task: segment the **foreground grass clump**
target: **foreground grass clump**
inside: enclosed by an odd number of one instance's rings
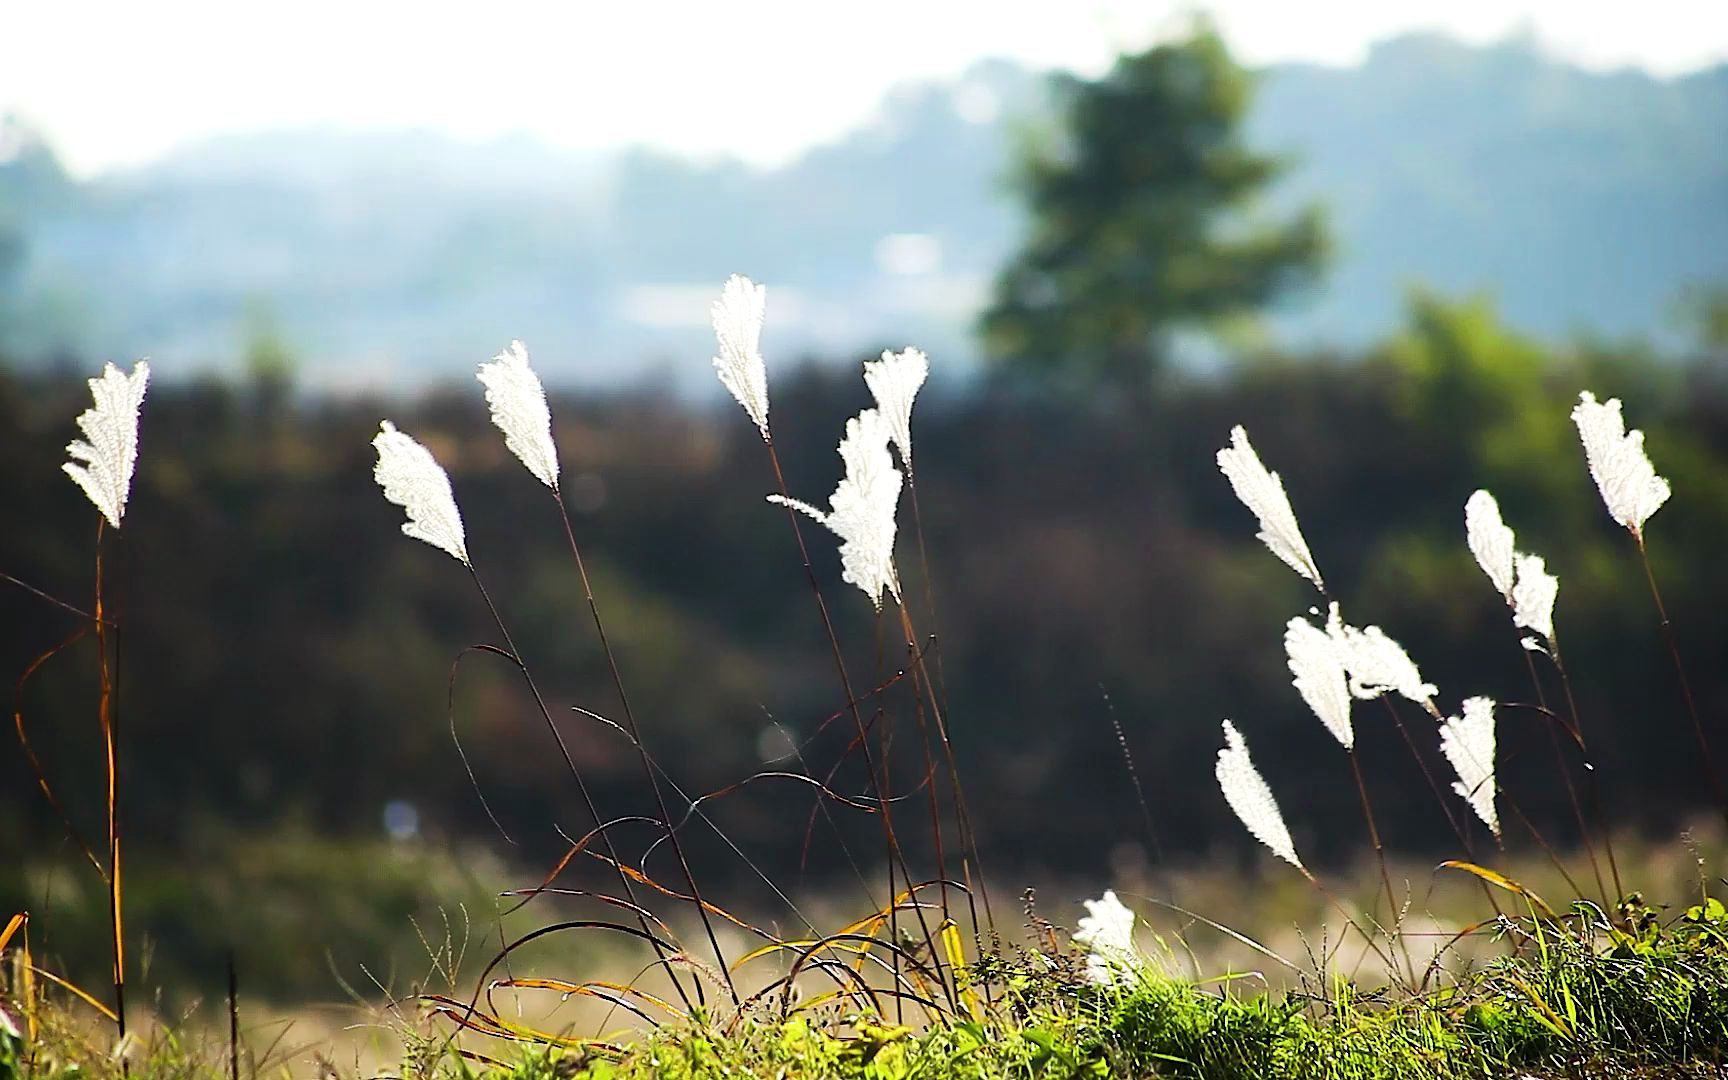
[[[831,1002],[784,1015],[775,1007],[727,1022],[696,1016],[649,1031],[627,1031],[602,1040],[520,1041],[456,1040],[430,1019],[404,1034],[405,1055],[395,1075],[433,1080],[630,1080],[741,1077],[971,1080],[975,1078],[1167,1077],[1188,1080],[1459,1080],[1484,1077],[1718,1077],[1728,1060],[1728,908],[1709,899],[1663,925],[1652,910],[1635,901],[1619,914],[1631,932],[1616,929],[1591,905],[1580,905],[1567,917],[1502,918],[1492,929],[1514,952],[1483,967],[1450,974],[1437,965],[1427,988],[1365,990],[1335,971],[1302,977],[1290,990],[1265,989],[1260,976],[1242,975],[1198,982],[1171,977],[1148,965],[1114,986],[1089,982],[1074,951],[1024,953],[1011,970],[998,970],[993,1002],[974,1017],[944,1017],[917,1027]],[[119,1077],[122,1069],[109,1031],[79,1014],[77,1001],[39,989],[29,1008],[16,992],[0,1010],[0,1077]],[[134,1037],[124,1058],[132,1078],[222,1078],[231,1068],[224,1036],[157,1028]],[[320,1056],[306,1069],[279,1055],[243,1047],[244,1074],[349,1074]]]

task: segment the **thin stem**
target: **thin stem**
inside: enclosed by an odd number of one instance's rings
[[[1625,896],[1614,850],[1612,834],[1608,826],[1598,783],[1598,772],[1589,754],[1582,729],[1580,714],[1557,639],[1551,638],[1549,642],[1549,656],[1559,675],[1571,722],[1571,731],[1584,756],[1583,764],[1586,782],[1586,792],[1591,804],[1591,811],[1596,821],[1603,824],[1603,846],[1609,865],[1616,903]]]
[[[986,920],[992,933],[996,930],[980,851],[971,822],[950,735],[941,710],[932,693],[930,704],[931,714],[944,750],[954,799],[957,822],[961,834],[963,867],[967,877],[968,899],[971,904],[973,885],[970,866],[973,861],[978,862],[977,890],[984,902]],[[931,687],[929,672],[921,651],[916,646],[919,637],[912,623],[910,614],[902,604],[899,608],[903,629],[915,662],[915,668],[926,687]],[[972,913],[975,932],[977,927],[975,908]]]
[[[475,569],[469,564],[470,574],[553,738],[590,816],[600,830],[600,838],[616,870],[626,897],[633,907],[638,907],[632,883],[624,870],[608,831],[603,828],[607,820],[602,818],[585,782],[581,775],[530,671],[514,643],[512,636]],[[637,918],[687,1010],[694,1006],[657,937],[648,929],[646,917],[638,912]],[[697,1004],[705,1000],[700,978],[694,978]]]
[[[1592,836],[1583,812],[1558,733],[1555,729],[1554,717],[1550,710],[1530,651],[1520,645],[1537,701],[1548,721],[1544,724],[1549,736],[1558,771],[1562,779],[1591,867],[1598,889],[1606,907],[1611,907]],[[1574,726],[1572,733],[1582,746],[1581,737]]]
[[[106,522],[99,517],[96,544],[94,606],[92,614],[99,654],[99,721],[104,743],[106,775],[106,823],[108,847],[108,885],[113,957],[113,979],[117,1035],[123,1042],[127,1034],[125,999],[125,958],[123,938],[123,905],[121,839],[119,810],[120,786],[118,763],[118,737],[113,678],[109,663],[108,622],[104,616],[102,541]]]
[[[1661,629],[1671,657],[1706,775],[1715,795],[1719,809],[1728,821],[1728,800],[1707,738],[1698,713],[1673,629],[1655,578],[1642,533],[1634,530],[1633,534],[1649,588],[1659,616]]]
[[[909,883],[913,881],[893,827],[890,804],[882,797],[885,786],[879,775],[875,756],[832,620],[815,574],[795,511],[788,505],[782,504],[792,531],[806,579],[816,603],[849,710],[853,718],[872,787],[880,808],[887,857],[890,869],[889,912],[892,927],[897,918],[897,896],[892,887],[892,866],[898,860],[902,878]],[[789,499],[790,495],[776,448],[770,436],[765,436],[764,440],[778,492],[782,499]],[[912,896],[914,910],[933,956],[937,954],[937,944],[924,919],[923,911]]]
[[[661,818],[667,825],[673,849],[696,906],[719,968],[724,976],[735,1007],[741,1004],[731,973],[676,829],[672,825],[672,819],[654,768],[642,739],[616,659],[609,641],[579,546],[575,537],[570,516],[559,491],[555,488],[551,491],[560,511],[559,516],[578,570],[585,597],[621,706],[630,737],[637,749]]]
[[[1351,746],[1346,748],[1351,770],[1359,796],[1371,844],[1376,856],[1379,872],[1389,905],[1389,918],[1395,928],[1400,920],[1400,906],[1390,878],[1382,842],[1355,749]],[[1405,960],[1412,982],[1415,978],[1413,965],[1406,949]]]

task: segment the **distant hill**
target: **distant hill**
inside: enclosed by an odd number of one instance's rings
[[[689,161],[635,149],[604,155],[565,154],[522,137],[472,144],[416,132],[379,136],[293,131],[211,140],[150,166],[74,186],[32,153],[0,154],[0,255],[11,223],[24,255],[0,265],[0,339],[18,354],[154,355],[163,371],[234,367],[262,313],[319,384],[408,383],[461,370],[520,336],[554,377],[606,382],[668,371],[675,382],[707,375],[706,303],[726,274],[742,270],[774,286],[768,347],[776,358],[810,350],[837,355],[915,341],[950,359],[971,357],[970,319],[1022,224],[1006,182],[1016,130],[1045,121],[1042,75],[1007,62],[984,62],[955,82],[907,86],[888,97],[874,123],[776,170]],[[1354,344],[1391,328],[1409,284],[1497,292],[1511,321],[1537,334],[1656,335],[1671,325],[1673,299],[1690,283],[1728,280],[1728,64],[1669,81],[1630,71],[1598,74],[1552,61],[1519,41],[1480,49],[1426,34],[1389,40],[1350,70],[1291,64],[1265,70],[1249,130],[1257,145],[1290,154],[1297,164],[1275,201],[1321,200],[1333,221],[1338,254],[1325,288],[1275,314],[1271,329],[1289,342]]]

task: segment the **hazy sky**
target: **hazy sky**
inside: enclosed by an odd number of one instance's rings
[[[80,175],[154,158],[178,144],[213,134],[321,124],[353,129],[424,127],[475,138],[522,130],[564,147],[596,147],[636,141],[691,153],[735,153],[763,163],[777,160],[864,121],[889,87],[905,79],[953,75],[987,55],[1096,72],[1120,49],[1143,46],[1193,6],[1155,0],[885,0],[845,5],[817,0],[667,0],[645,3],[310,0],[265,5],[237,0],[156,0],[152,3],[0,0],[0,112],[17,112],[45,130]],[[1429,27],[1481,42],[1527,29],[1552,53],[1597,67],[1633,64],[1672,74],[1728,58],[1728,2],[1717,0],[1219,0],[1210,6],[1239,56],[1252,63],[1297,59],[1343,64],[1359,59],[1369,43],[1400,31]]]

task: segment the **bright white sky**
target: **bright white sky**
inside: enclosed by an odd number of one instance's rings
[[[214,134],[315,125],[354,129],[433,128],[476,139],[521,130],[564,148],[644,143],[693,154],[734,153],[767,164],[863,122],[891,85],[908,79],[951,76],[988,55],[1097,72],[1117,50],[1144,46],[1194,5],[1158,0],[893,0],[841,4],[826,0],[663,0],[635,3],[409,0],[305,0],[270,4],[231,0],[57,0],[45,3],[0,0],[0,113],[15,112],[46,130],[73,170],[82,175],[153,159],[177,145]],[[1552,53],[1599,68],[1631,64],[1675,74],[1728,58],[1728,3],[1723,0],[1250,0],[1216,0],[1210,7],[1239,56],[1250,64],[1295,59],[1344,64],[1358,60],[1372,41],[1412,28],[1441,29],[1477,43],[1528,30]]]

